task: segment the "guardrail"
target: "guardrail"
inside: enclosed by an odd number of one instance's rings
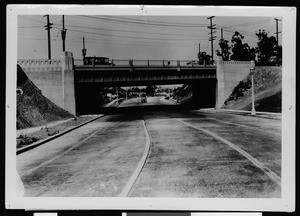
[[[201,64],[201,66],[197,60],[139,60],[131,59],[127,60],[123,59],[110,59],[109,64],[103,65],[93,65],[91,66],[101,67],[105,66],[105,67],[109,66],[114,67],[114,66],[121,67],[167,67],[179,67],[183,66],[185,67],[204,66],[213,66],[211,65]],[[74,65],[80,66],[84,65],[82,59],[74,59]]]

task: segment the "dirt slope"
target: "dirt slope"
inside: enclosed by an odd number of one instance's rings
[[[17,67],[17,86],[18,90],[17,99],[17,129],[21,129],[29,127],[44,125],[48,122],[69,118],[74,116],[73,115],[59,107],[52,102],[50,100],[43,96],[41,92],[26,75],[22,69],[18,64]]]

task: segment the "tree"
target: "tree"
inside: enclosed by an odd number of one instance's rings
[[[231,52],[232,50],[232,54],[230,57],[231,60],[240,61],[247,61],[254,60],[255,58],[255,49],[250,47],[247,43],[243,43],[242,40],[243,38],[244,40],[244,36],[240,34],[240,33],[236,31],[232,37],[231,41],[233,45],[232,44]]]
[[[256,52],[258,56],[258,62],[262,64],[266,64],[273,61],[273,59],[277,57],[277,53],[279,54],[278,56],[281,56],[281,50],[279,46],[277,50],[277,44],[276,39],[274,36],[268,37],[268,33],[263,30],[259,30],[259,32],[255,34],[258,38],[258,44],[257,42],[258,47],[256,48]]]
[[[154,85],[155,86],[147,86],[146,89],[146,95],[150,96],[154,96],[156,88],[158,87]]]
[[[206,54],[206,52],[201,52],[199,56],[199,63],[200,65],[204,65],[204,64],[208,65],[212,64],[212,59],[210,55]]]
[[[230,55],[230,47],[228,43],[229,43],[229,41],[224,39],[220,39],[219,41],[219,45],[221,49],[221,53],[218,49],[217,51],[217,55],[221,56],[223,61],[229,61]]]

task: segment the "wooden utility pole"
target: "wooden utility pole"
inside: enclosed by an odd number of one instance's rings
[[[278,34],[282,32],[279,32],[278,29],[278,21],[282,21],[280,19],[274,18],[276,22],[276,33],[275,31],[276,37],[276,43],[277,53],[276,51],[277,56],[276,61],[278,65],[279,61],[279,59],[278,61],[279,57],[279,47],[278,38]]]
[[[223,43],[223,28],[221,28],[221,39]],[[221,55],[223,59],[223,49],[221,47]]]
[[[223,40],[223,28],[221,28],[221,40]]]
[[[212,63],[214,62],[213,51],[213,39],[214,41],[216,36],[212,35],[217,32],[212,30],[216,29],[216,27],[213,27],[217,25],[213,24],[215,25],[212,24],[212,19],[216,16],[212,16],[207,18],[208,19],[210,19],[210,26],[206,27],[209,28],[211,30],[209,34],[211,35],[210,39],[208,40],[211,41],[211,49]]]
[[[51,42],[50,33],[50,29],[53,27],[50,27],[54,24],[52,23],[50,23],[49,15],[44,15],[44,17],[47,17],[47,25],[43,26],[45,27],[45,30],[47,30],[48,36],[48,59],[51,59]]]
[[[85,47],[85,39],[83,36],[83,47],[82,51],[83,59],[83,65],[84,63],[84,62],[86,54],[87,49]]]
[[[201,56],[200,43],[199,44],[199,50],[198,54],[199,66],[200,64]]]
[[[63,52],[65,51],[65,44],[66,32],[67,30],[65,28],[64,15],[62,15],[62,19],[63,29],[61,31],[62,40]]]

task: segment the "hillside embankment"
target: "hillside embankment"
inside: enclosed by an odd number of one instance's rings
[[[18,64],[17,66],[17,125],[17,129],[23,129],[25,128],[39,126],[47,124],[49,122],[61,120],[70,118],[74,117],[73,115],[61,108],[56,105],[48,99],[44,97],[42,93],[26,75],[22,69]]]
[[[270,112],[274,112],[281,113],[282,89],[282,67],[262,66],[257,66],[255,69],[253,79],[254,77],[255,108],[257,111]],[[221,108],[224,109],[242,110],[249,111],[252,109],[251,91],[251,75],[249,74],[244,80],[240,81],[238,85],[234,88],[231,94],[224,103]],[[173,98],[182,104],[185,103],[192,103],[192,88],[188,85],[184,85],[175,91],[174,92]]]
[[[254,81],[254,88],[255,108],[257,111],[272,112],[276,112],[281,113],[282,85],[282,67],[258,66],[260,67],[256,67],[253,77]],[[231,94],[222,107],[222,108],[227,109],[231,109],[251,111],[252,107],[252,103],[251,96],[252,96],[251,89],[251,75],[249,74],[246,78],[239,83],[233,90]]]

